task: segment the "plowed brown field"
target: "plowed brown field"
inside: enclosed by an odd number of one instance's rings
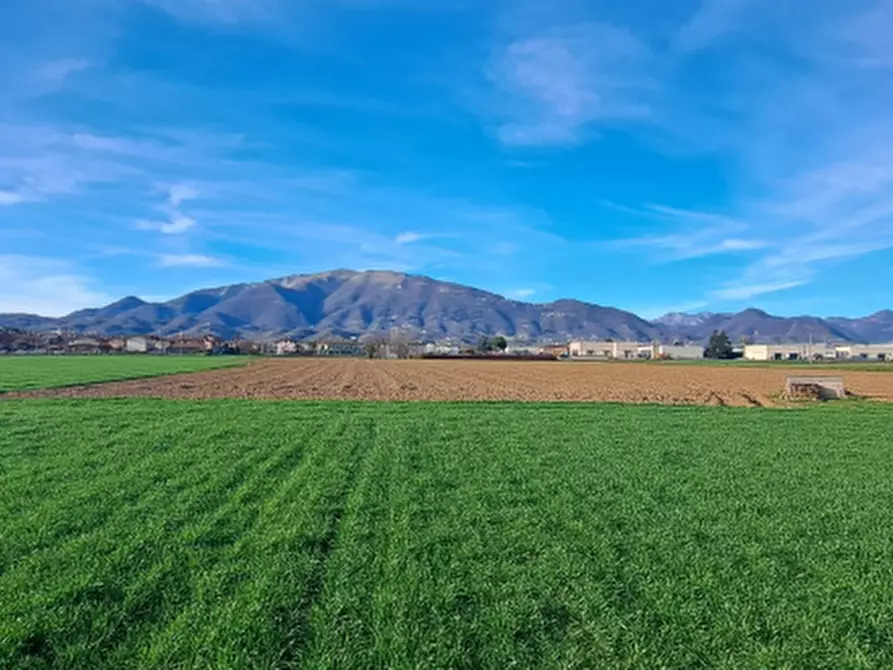
[[[622,363],[518,362],[462,361],[375,361],[355,359],[283,359],[259,361],[245,367],[29,393],[29,397],[153,397],[195,399],[228,398],[280,399],[425,400],[605,401],[612,402],[753,406],[778,404],[776,398],[783,389],[786,376],[799,372],[788,368]],[[827,371],[827,375],[843,375],[848,390],[857,396],[893,402],[893,372]]]

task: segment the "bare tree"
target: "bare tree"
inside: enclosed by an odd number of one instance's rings
[[[405,332],[398,328],[394,328],[390,332],[389,342],[388,345],[392,353],[401,359],[409,358],[410,352],[410,347],[408,338]]]

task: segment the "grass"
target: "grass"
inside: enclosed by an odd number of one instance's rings
[[[0,668],[877,668],[893,666],[893,455],[889,439],[893,407],[866,405],[779,410],[605,405],[266,403],[245,401],[185,402],[154,400],[0,401]]]
[[[244,364],[246,359],[229,357],[131,355],[127,356],[0,356],[0,393],[15,391],[62,387],[83,384],[159,376],[176,373],[198,371]]]

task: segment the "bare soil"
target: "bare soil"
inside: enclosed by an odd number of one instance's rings
[[[244,367],[10,395],[9,397],[151,397],[193,399],[234,398],[271,399],[313,399],[425,401],[524,401],[611,402],[748,406],[770,406],[784,404],[779,400],[787,375],[798,374],[790,369],[625,363],[516,362],[422,360],[396,361],[379,360],[302,358],[298,359],[266,359]],[[842,373],[849,392],[860,397],[893,402],[893,373],[850,371]]]

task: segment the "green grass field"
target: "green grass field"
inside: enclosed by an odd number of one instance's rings
[[[62,387],[81,384],[151,377],[184,372],[191,372],[244,364],[248,359],[229,357],[177,356],[0,356],[0,393],[12,391]]]
[[[893,667],[893,407],[858,404],[782,410],[603,405],[270,403],[235,401],[194,403],[156,400],[8,401],[0,402],[0,668],[27,668],[880,668]]]

